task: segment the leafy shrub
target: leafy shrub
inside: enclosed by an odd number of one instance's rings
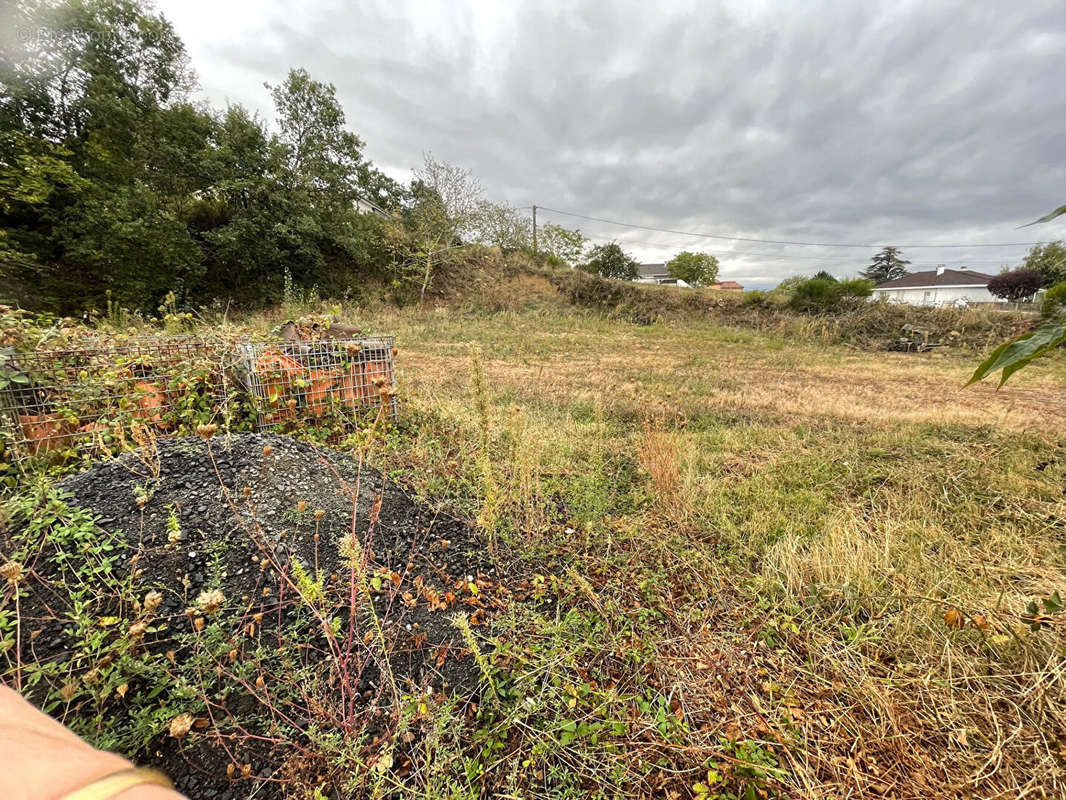
[[[1062,281],[1049,288],[1045,294],[1041,310],[1042,316],[1049,317],[1053,315],[1061,309],[1066,303],[1066,281]]]
[[[871,280],[863,278],[854,278],[852,279],[845,279],[838,282],[841,292],[842,298],[847,299],[863,299],[871,296],[874,286]]]
[[[839,281],[835,279],[815,276],[795,287],[789,304],[793,310],[817,313],[821,311],[836,311],[847,305],[852,305],[851,301],[869,297],[873,287],[871,283],[862,278],[852,278]]]
[[[811,278],[795,287],[790,300],[790,305],[794,310],[807,312],[828,310],[836,307],[839,303],[840,294],[837,283],[823,278]]]
[[[816,276],[797,285],[791,294],[790,305],[793,310],[807,313],[839,311],[846,306],[855,305],[854,301],[868,297],[872,292],[872,282],[861,278],[838,281],[834,279]]]
[[[608,280],[575,269],[544,276],[557,288],[563,301],[577,307],[640,324],[664,320],[701,320],[734,327],[803,338],[815,338],[821,342],[845,343],[879,349],[898,339],[902,325],[910,324],[928,331],[932,339],[969,352],[983,352],[989,341],[1016,336],[1030,329],[1033,321],[1029,315],[985,308],[956,308],[916,307],[899,304],[869,302],[858,298],[869,291],[869,283],[854,285],[847,281],[843,282],[849,294],[838,309],[830,309],[824,314],[830,319],[819,319],[816,312],[799,318],[791,306],[789,294],[808,279],[790,280],[785,288],[759,293],[748,291],[742,294],[703,290],[680,292],[659,287]],[[757,299],[747,300],[751,293]]]
[[[779,285],[771,289],[766,292],[768,301],[778,306],[788,306],[797,287],[807,282],[811,278],[808,276],[792,276],[781,281]]]
[[[762,307],[768,304],[769,300],[767,292],[759,290],[751,290],[743,293],[741,300],[741,304],[746,307]]]

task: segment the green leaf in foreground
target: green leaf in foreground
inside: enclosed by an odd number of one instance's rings
[[[1027,227],[1033,225],[1047,222],[1065,214],[1066,214],[1066,205],[1062,205],[1048,214],[1032,222],[1019,227]]]
[[[978,382],[997,370],[1002,370],[1000,386],[1015,372],[1024,367],[1034,359],[1049,352],[1055,347],[1066,341],[1066,319],[1059,319],[1042,326],[1000,346],[983,362],[979,365],[966,385]]]

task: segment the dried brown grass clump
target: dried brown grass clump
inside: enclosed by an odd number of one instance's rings
[[[648,476],[656,499],[667,516],[676,519],[683,514],[685,503],[683,492],[681,441],[677,433],[667,429],[661,417],[646,418],[637,445],[637,458],[644,471]]]
[[[1053,657],[1041,662],[1035,654],[1012,665],[993,663],[979,655],[978,648],[936,638],[941,648],[939,658],[914,663],[887,647],[867,644],[859,647],[815,631],[790,647],[790,654],[779,667],[788,678],[802,736],[798,747],[812,783],[803,796],[816,797],[825,791],[900,798],[953,797],[1059,797],[1066,788],[1066,777],[1061,760],[1063,686],[1061,658]]]
[[[943,463],[905,463],[862,512],[844,508],[815,538],[786,534],[766,550],[763,569],[765,591],[800,604],[794,614],[801,633],[791,639],[780,666],[791,678],[802,701],[807,760],[822,786],[843,786],[862,796],[924,797],[933,794],[982,797],[1061,796],[1066,787],[1062,745],[1066,738],[1065,631],[1052,625],[1035,632],[1023,621],[1029,599],[1049,595],[1063,584],[1064,575],[1052,539],[1040,535],[1036,522],[1061,515],[1061,501],[1033,492],[993,519],[965,477],[992,486],[1003,481],[984,465],[959,461],[953,486]]]

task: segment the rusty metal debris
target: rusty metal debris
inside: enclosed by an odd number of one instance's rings
[[[927,352],[945,345],[941,342],[931,341],[931,335],[929,331],[906,323],[901,329],[901,336],[889,343],[887,349],[892,351],[911,352]]]

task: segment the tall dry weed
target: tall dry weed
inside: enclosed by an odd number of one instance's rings
[[[640,465],[648,476],[656,498],[668,516],[675,517],[681,512],[683,505],[683,485],[679,435],[675,431],[668,430],[662,417],[648,417],[644,421],[637,445],[637,454]]]

